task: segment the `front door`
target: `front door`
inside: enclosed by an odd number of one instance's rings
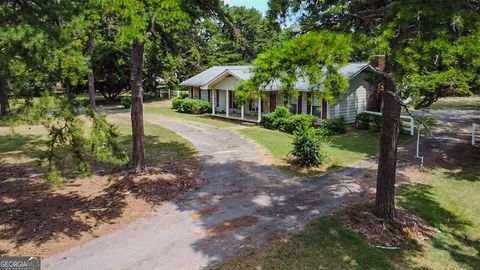
[[[271,112],[275,111],[276,107],[276,92],[270,92],[269,96],[270,100],[270,112]]]
[[[303,103],[302,105],[303,99],[303,93],[300,93],[299,97],[298,95],[297,110],[297,114],[302,114],[302,109],[303,105],[302,107]]]
[[[322,101],[322,119],[327,119],[328,107],[327,108],[328,104],[328,103],[324,98]]]

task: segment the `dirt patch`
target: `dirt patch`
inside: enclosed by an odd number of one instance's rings
[[[362,235],[368,243],[375,246],[390,247],[398,247],[409,242],[413,241],[423,242],[430,238],[436,233],[435,229],[431,227],[421,218],[401,209],[396,209],[396,218],[392,221],[385,220],[377,217],[373,214],[373,208],[369,205],[362,204],[349,207],[336,212],[344,224],[351,230]]]
[[[245,216],[237,218],[228,220],[226,220],[221,223],[213,225],[207,228],[207,232],[212,233],[220,233],[232,230],[234,230],[251,226],[253,226],[258,223],[259,220],[258,217],[252,216]]]
[[[11,256],[29,255],[45,257],[79,245],[93,239],[118,229],[139,218],[147,216],[156,205],[194,187],[199,173],[198,168],[177,162],[173,164],[166,163],[141,175],[133,176],[113,171],[105,171],[101,174],[97,173],[86,179],[77,179],[67,182],[63,189],[54,188],[44,182],[41,177],[42,170],[33,164],[26,164],[16,165],[0,163],[0,211],[2,215],[0,222],[0,254]]]

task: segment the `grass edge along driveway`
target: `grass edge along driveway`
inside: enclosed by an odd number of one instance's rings
[[[377,155],[379,147],[379,141],[380,133],[371,131],[351,129],[345,134],[330,136],[326,140],[321,146],[323,152],[327,159],[325,164],[317,168],[310,169],[297,167],[290,164],[291,156],[289,155],[293,148],[292,143],[293,139],[293,135],[279,131],[266,129],[258,126],[237,130],[240,134],[254,141],[271,153],[275,160],[275,166],[284,171],[290,174],[298,176],[309,176],[330,171],[337,168],[346,166]],[[412,139],[414,136],[405,135],[401,137],[400,142],[404,143]]]

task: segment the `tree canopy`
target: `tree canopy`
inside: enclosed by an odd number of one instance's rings
[[[371,55],[388,55],[388,63],[402,97],[412,97],[416,107],[428,107],[440,97],[456,94],[467,95],[479,90],[478,85],[480,27],[479,2],[467,0],[453,1],[428,1],[406,0],[397,1],[385,0],[364,1],[360,0],[350,1],[295,1],[271,0],[270,5],[269,18],[281,20],[294,15],[299,17],[299,22],[302,32],[316,31],[324,29],[354,34],[353,39],[364,44],[355,44],[356,50],[367,51]],[[357,52],[353,55],[362,55],[362,52]]]
[[[281,92],[287,100],[295,94],[295,84],[298,78],[302,78],[308,80],[312,91],[317,91],[319,96],[332,101],[343,93],[348,87],[348,82],[346,78],[338,72],[340,68],[348,63],[349,58],[352,48],[350,45],[351,37],[347,34],[339,34],[327,31],[311,32],[284,42],[284,43],[269,50],[259,56],[253,63],[253,71],[254,75],[252,79],[240,85],[238,90],[243,91],[250,91],[258,94],[250,95],[251,97],[260,95],[260,89],[272,83],[280,83]],[[239,94],[239,98],[249,95]]]

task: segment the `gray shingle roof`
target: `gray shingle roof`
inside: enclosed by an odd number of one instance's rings
[[[232,73],[232,75],[236,76],[244,80],[248,80],[251,76],[250,72],[251,66],[214,66],[180,83],[180,85],[185,86],[192,86],[199,87],[203,86],[223,73],[228,70]]]
[[[251,78],[252,74],[251,70],[252,66],[244,65],[246,66],[215,66],[208,69],[182,82],[180,85],[185,86],[189,86],[200,87],[204,86],[222,74],[226,72],[230,73],[234,76],[242,80],[247,80]],[[361,62],[357,63],[350,63],[343,67],[339,70],[340,74],[344,75],[347,79],[351,80],[358,74],[366,68],[370,67],[368,62]],[[299,77],[295,85],[295,89],[302,90],[309,90],[309,84],[307,79],[303,77]],[[281,84],[279,80],[276,80],[271,83],[265,87],[265,90],[278,90]]]

